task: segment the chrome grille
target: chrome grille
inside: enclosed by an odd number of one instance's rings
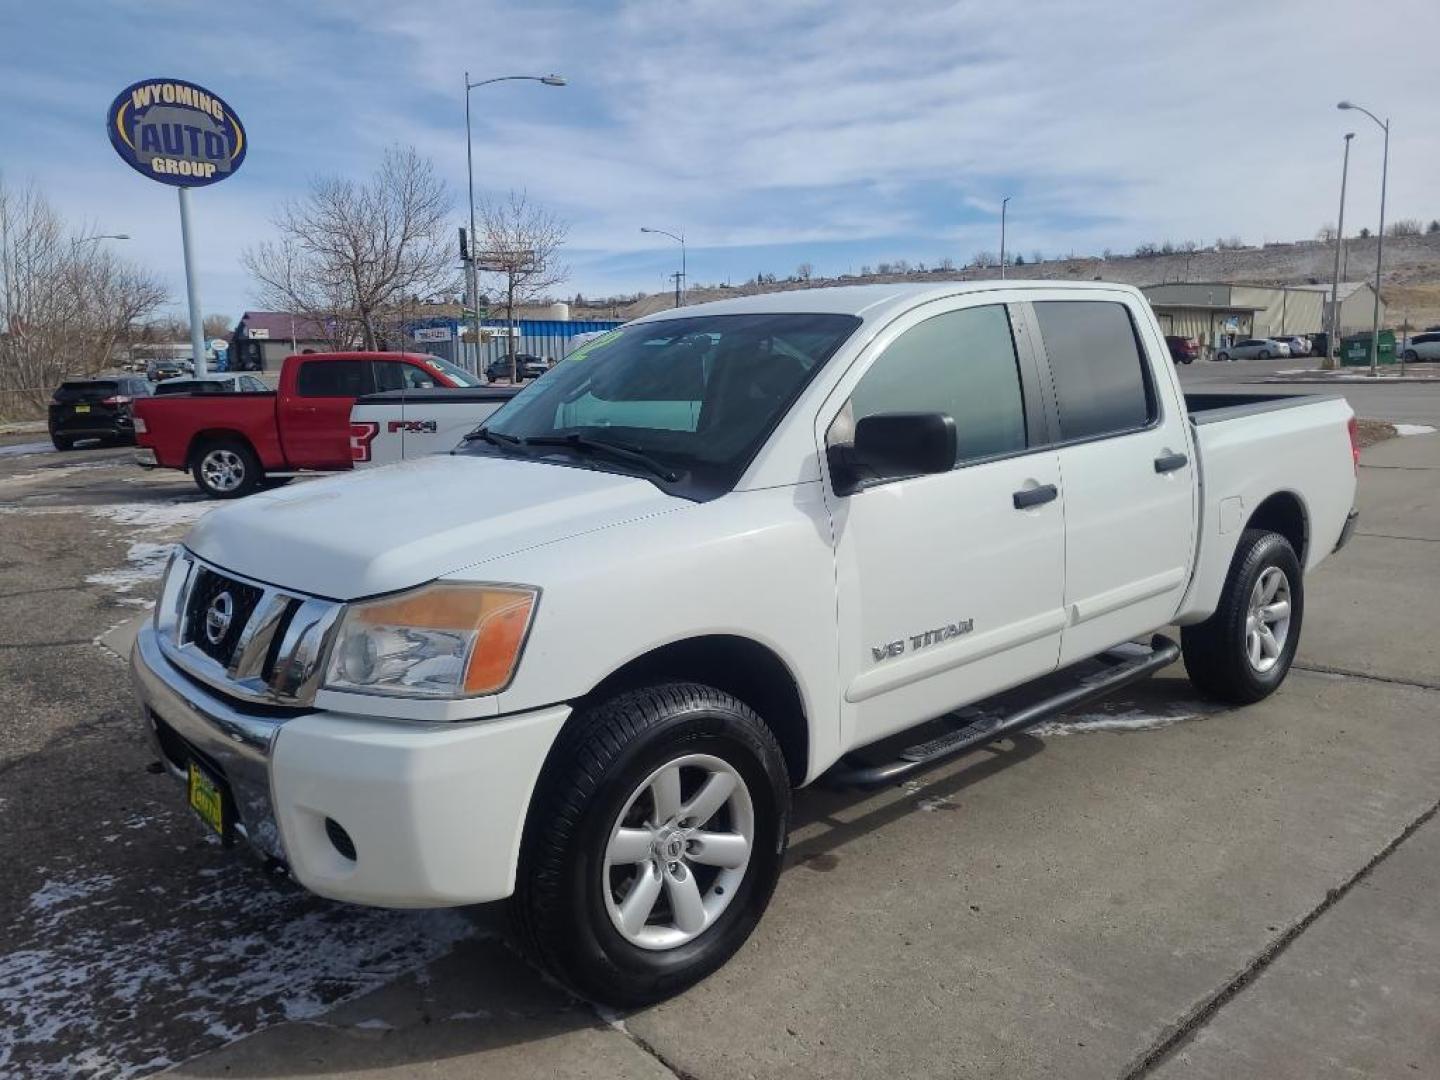
[[[185,605],[185,619],[180,641],[194,644],[198,649],[223,665],[229,665],[233,653],[263,594],[260,587],[235,580],[200,566]],[[217,637],[212,632],[220,626],[212,619],[212,606],[223,598],[226,605],[223,628]]]
[[[231,697],[264,704],[297,707],[309,707],[323,679],[323,663],[344,606],[251,580],[208,564],[182,548],[175,556],[156,609],[157,636],[164,654],[190,676]],[[230,594],[230,624],[214,643],[204,632],[210,605],[224,592]]]

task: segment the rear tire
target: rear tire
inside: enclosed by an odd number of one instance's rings
[[[253,451],[245,442],[235,439],[217,439],[202,445],[194,454],[192,473],[197,486],[210,498],[229,499],[242,497],[254,491],[264,479],[261,465]]]
[[[1294,659],[1303,622],[1304,594],[1301,565],[1289,541],[1277,533],[1247,528],[1237,546],[1216,612],[1202,623],[1182,628],[1182,648],[1191,683],[1207,696],[1233,704],[1253,704],[1274,692],[1283,682]]]
[[[1258,354],[1258,359],[1263,361],[1271,359],[1271,353],[1267,350],[1261,350]]]
[[[1217,362],[1230,362],[1230,353],[1222,351],[1216,354],[1216,358]]]
[[[790,796],[787,766],[772,732],[748,706],[722,691],[696,683],[664,683],[631,690],[581,712],[563,731],[551,752],[528,811],[511,911],[519,943],[531,957],[584,997],[613,1006],[634,1007],[673,996],[718,969],[745,942],[765,910],[778,878],[787,832]],[[728,792],[705,800],[704,792]]]
[[[70,438],[52,433],[52,444],[57,451],[63,452],[72,450],[74,446],[74,440]]]
[[[1417,351],[1412,349],[1406,349],[1403,354],[1403,359],[1410,362],[1418,361],[1419,357]]]

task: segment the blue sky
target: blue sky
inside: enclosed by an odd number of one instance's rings
[[[0,167],[11,184],[34,180],[77,223],[134,236],[122,249],[160,271],[179,300],[184,289],[174,191],[132,173],[108,147],[103,113],[117,91],[142,77],[175,76],[206,85],[227,99],[248,127],[250,154],[236,177],[194,194],[203,308],[234,315],[254,302],[238,253],[270,233],[273,209],[318,174],[366,174],[389,143],[412,144],[433,159],[455,192],[455,224],[463,223],[465,168],[463,77],[560,72],[567,88],[510,82],[474,91],[477,189],[481,197],[520,187],[570,223],[565,294],[663,290],[676,260],[671,242],[638,232],[642,224],[688,234],[692,282],[742,281],[763,270],[786,276],[802,261],[829,275],[888,260],[967,262],[976,251],[998,248],[998,200],[1009,193],[1012,251],[1129,251],[1137,242],[1242,236],[1251,243],[1310,236],[1335,215],[1341,135],[1355,129],[1347,226],[1375,225],[1380,134],[1358,113],[1338,114],[1333,102],[1348,96],[1394,118],[1389,216],[1440,217],[1440,126],[1428,53],[1440,33],[1440,5],[1431,0],[1389,0],[1333,7],[1300,0],[970,3],[851,0],[661,0],[631,3],[348,0],[214,5],[162,0],[122,4],[55,0],[0,9],[0,67],[7,87],[0,115]],[[1390,50],[1373,65],[1356,56]]]

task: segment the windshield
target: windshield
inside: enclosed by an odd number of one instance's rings
[[[482,385],[480,378],[466,371],[462,368],[442,358],[432,355],[428,355],[423,358],[424,365],[445,374],[457,387],[477,387]]]
[[[806,384],[861,321],[853,316],[809,314],[748,314],[674,318],[619,328],[584,344],[495,413],[484,428],[513,444],[505,447],[493,440],[470,444],[481,453],[530,453],[515,439],[543,442],[571,437],[570,445],[546,446],[544,452],[579,456],[573,438],[606,442],[650,457],[678,476],[674,492],[692,498],[713,497],[731,489],[762,443]],[[597,455],[586,462],[594,467],[631,472],[623,461]]]

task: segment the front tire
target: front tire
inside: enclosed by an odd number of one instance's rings
[[[787,832],[790,792],[786,764],[772,732],[750,708],[730,695],[699,683],[665,683],[627,691],[576,716],[558,739],[540,779],[527,818],[511,912],[523,949],[583,997],[617,1007],[635,1007],[673,996],[718,969],[745,942],[765,910],[778,878]]]
[[[1271,359],[1271,353],[1267,350],[1261,350],[1258,354],[1258,359],[1263,361]]]
[[[1403,359],[1410,362],[1418,361],[1419,357],[1417,351],[1412,349],[1406,349],[1403,354]]]
[[[1200,624],[1182,628],[1182,649],[1191,682],[1207,696],[1233,704],[1252,704],[1272,694],[1286,678],[1297,650],[1303,620],[1304,596],[1302,569],[1290,542],[1277,533],[1247,528],[1237,546],[1216,613]]]
[[[1230,361],[1230,353],[1222,351],[1216,354],[1216,358],[1217,362],[1225,363]]]
[[[252,449],[243,441],[232,439],[218,439],[201,446],[194,456],[192,470],[194,480],[201,491],[211,498],[230,499],[242,497],[254,491],[263,480],[263,470]]]

